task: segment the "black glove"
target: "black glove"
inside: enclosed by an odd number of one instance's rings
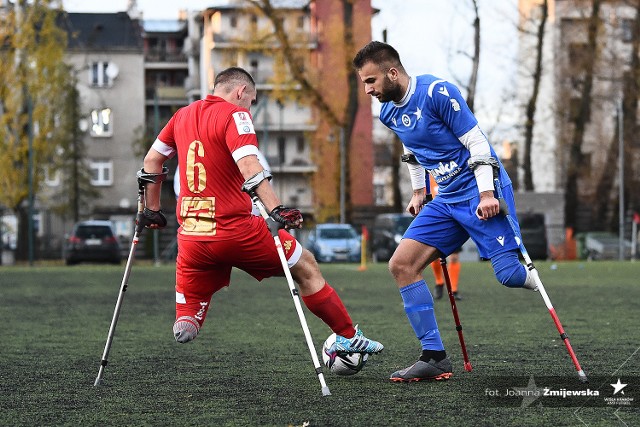
[[[285,229],[294,228],[298,228],[303,220],[300,210],[293,208],[287,208],[282,205],[278,205],[269,214],[270,218],[282,225]]]
[[[157,211],[152,210],[145,207],[143,212],[137,214],[136,221],[137,229],[140,230],[145,227],[148,228],[164,228],[167,224],[167,220],[165,216],[161,210]]]

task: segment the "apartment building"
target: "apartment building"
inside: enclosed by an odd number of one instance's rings
[[[203,35],[202,66],[205,71],[206,85],[205,92],[211,92],[216,72],[232,66],[243,67],[252,74],[256,82],[258,103],[252,110],[256,132],[260,143],[260,148],[268,162],[274,177],[272,183],[283,204],[296,206],[306,215],[313,215],[313,202],[310,175],[318,170],[311,160],[309,133],[317,131],[317,127],[312,121],[311,106],[303,104],[299,90],[276,70],[276,60],[273,53],[278,47],[272,39],[265,43],[257,41],[272,31],[270,21],[256,10],[247,7],[245,2],[238,1],[208,8],[202,12],[204,25]],[[300,7],[309,2],[298,2],[287,6],[284,25],[295,36],[302,39],[308,50],[317,49],[317,40],[312,36],[309,10]]]
[[[78,125],[83,135],[83,141],[86,148],[86,161],[91,171],[91,185],[98,189],[100,196],[88,206],[84,206],[81,215],[87,217],[110,219],[115,222],[117,234],[129,237],[132,233],[131,217],[136,208],[137,190],[134,177],[142,161],[136,154],[134,141],[140,138],[145,117],[145,97],[143,41],[139,17],[133,10],[131,16],[128,12],[110,13],[65,13],[63,24],[68,33],[68,48],[65,60],[72,68],[77,77],[80,102],[81,119]],[[67,223],[63,225],[63,232],[68,234],[73,224]]]
[[[248,70],[256,80],[258,92],[258,104],[252,110],[261,150],[265,155],[274,177],[273,184],[284,204],[298,207],[309,221],[337,220],[340,201],[338,181],[345,180],[346,168],[341,168],[340,133],[336,127],[331,127],[315,107],[299,83],[293,80],[279,43],[273,36],[273,23],[258,10],[239,0],[224,1],[203,11],[203,30],[201,60],[203,91],[210,91],[217,71],[232,66],[239,66]],[[292,1],[273,2],[285,30],[300,59],[296,66],[302,67],[314,81],[336,111],[344,107],[346,88],[345,69],[339,67],[345,56],[340,24],[342,9],[337,1]],[[350,144],[345,144],[352,153],[349,177],[353,187],[350,202],[362,209],[372,204],[372,122],[369,99],[363,93],[359,95],[359,108]],[[354,25],[355,40],[362,45],[370,39],[370,19],[364,19]],[[359,0],[353,3],[358,12],[364,11],[366,17],[371,15],[370,1]]]
[[[309,100],[298,83],[292,79],[277,42],[255,43],[258,38],[274,32],[270,20],[240,0],[212,1],[213,6],[203,11],[179,15],[176,20],[143,20],[133,0],[125,13],[69,13],[64,15],[64,26],[70,36],[66,59],[77,76],[82,118],[78,124],[86,150],[86,161],[92,171],[91,184],[100,191],[100,197],[82,208],[81,217],[113,220],[122,240],[127,241],[131,236],[137,196],[134,177],[141,164],[143,153],[172,114],[179,108],[210,93],[216,72],[230,66],[241,66],[251,72],[257,83],[258,103],[252,110],[257,135],[274,177],[273,184],[283,203],[300,208],[308,222],[337,220],[347,194],[342,184],[349,180],[353,189],[347,199],[360,218],[367,215],[373,200],[373,166],[371,100],[358,88],[358,108],[350,141],[342,138],[339,128],[329,123]],[[276,2],[288,35],[304,59],[301,64],[339,117],[346,108],[347,75],[351,70],[345,67],[344,25],[341,4],[338,0],[322,1],[292,0]],[[73,224],[70,219],[57,218],[39,201],[40,213],[48,217],[39,221],[50,224],[39,229],[59,248]],[[354,42],[357,48],[370,40],[370,19],[358,19],[353,22]],[[174,214],[172,177],[170,173],[169,183],[163,187],[163,207],[170,216]],[[354,16],[371,16],[370,0],[359,0],[353,3]]]

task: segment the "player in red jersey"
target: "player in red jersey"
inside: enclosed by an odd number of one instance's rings
[[[180,189],[176,210],[179,224],[176,275],[176,319],[173,329],[175,339],[182,344],[195,339],[204,322],[213,294],[229,284],[232,266],[244,270],[258,280],[284,274],[273,239],[264,218],[252,215],[252,203],[249,195],[242,191],[244,185],[253,188],[274,221],[281,223],[288,229],[301,227],[303,219],[299,210],[282,206],[269,181],[270,174],[259,161],[258,143],[249,109],[256,101],[255,82],[249,73],[237,66],[221,71],[215,78],[213,94],[177,111],[160,133],[145,157],[142,174],[160,174],[165,161],[177,154],[180,178]],[[323,277],[312,254],[301,246],[291,234],[282,228],[279,234],[293,278],[298,283],[300,295],[308,309],[326,323],[342,340],[345,351],[361,353],[379,353],[383,348],[381,343],[366,338],[353,323],[339,296]],[[146,207],[139,220],[148,228],[162,227],[167,223],[160,209],[160,190],[162,183],[147,183],[145,198]]]

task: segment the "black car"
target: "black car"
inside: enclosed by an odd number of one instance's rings
[[[74,227],[72,234],[67,238],[65,249],[65,261],[68,266],[82,262],[106,262],[116,264],[121,263],[121,248],[115,233],[111,222],[102,220],[90,220],[77,223]]]
[[[388,261],[400,242],[404,233],[407,229],[413,220],[413,216],[409,214],[381,214],[376,216],[371,234],[371,251],[374,262],[383,261]]]

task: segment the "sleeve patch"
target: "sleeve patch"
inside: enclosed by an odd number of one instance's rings
[[[245,112],[239,111],[232,114],[239,135],[248,134],[255,134],[254,127],[251,118],[249,114]]]

